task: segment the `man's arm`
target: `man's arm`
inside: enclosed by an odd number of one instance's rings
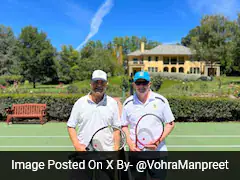
[[[171,133],[175,126],[175,125],[174,121],[170,122],[165,124],[167,125],[165,125],[163,134],[159,141],[156,143],[157,145],[164,140],[165,140],[166,137]]]
[[[79,120],[80,115],[78,114],[80,113],[79,110],[79,102],[77,101],[74,105],[71,112],[70,117],[67,123],[67,128],[69,135],[69,136],[76,151],[86,151],[85,146],[85,145],[80,143],[77,137],[77,134],[76,129],[75,129],[80,119]]]
[[[159,144],[163,141],[164,141],[164,140],[171,132],[174,128],[175,124],[173,121],[172,122],[166,123],[165,128],[164,126],[164,131],[160,139],[154,144],[148,143],[150,144],[145,146],[145,147],[153,150],[156,150]]]
[[[75,129],[76,128],[68,127],[68,132],[73,145],[76,151],[86,151],[86,146],[84,144],[80,144],[80,143],[77,137],[77,133]]]
[[[140,151],[140,149],[136,147],[136,144],[131,140],[129,131],[128,126],[123,126],[122,129],[125,133],[126,135],[126,140],[128,145],[130,149],[130,151]]]
[[[119,150],[120,146],[121,139],[120,132],[119,130],[114,130],[114,135],[113,133],[114,141],[114,150],[117,151]]]

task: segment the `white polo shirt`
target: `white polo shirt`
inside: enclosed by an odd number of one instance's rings
[[[89,94],[87,95],[82,97],[76,101],[72,109],[70,117],[67,123],[67,126],[75,128],[78,127],[78,131],[77,133],[79,142],[84,145],[88,146],[91,139],[93,135],[96,131],[102,127],[110,125],[121,126],[121,123],[119,113],[118,105],[116,100],[109,96],[105,95],[101,102],[97,104],[90,99]],[[111,142],[107,142],[109,146],[110,147]]]
[[[137,123],[141,116],[145,114],[150,113],[154,114],[161,118],[164,122],[165,123],[169,123],[175,120],[175,119],[169,105],[169,103],[167,99],[161,95],[152,91],[150,91],[150,95],[146,102],[143,104],[138,98],[136,94],[133,95],[126,99],[123,105],[122,116],[121,115],[122,126],[129,126],[130,133],[130,137],[134,143],[136,141],[135,134],[135,128]],[[157,151],[167,151],[167,148],[164,140],[159,145],[157,149]]]

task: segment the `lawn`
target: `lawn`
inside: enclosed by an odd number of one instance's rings
[[[169,151],[236,151],[240,151],[240,122],[227,122],[225,123],[176,123],[175,129],[173,131],[166,140],[166,143]],[[44,125],[32,124],[16,124],[8,125],[5,123],[0,123],[0,151],[71,151],[75,149],[73,148],[67,132],[66,123],[56,123],[50,122]]]
[[[238,90],[240,91],[239,82],[240,84],[240,77],[229,77],[221,76],[221,85],[220,83],[219,78],[214,77],[213,81],[197,81],[185,82],[178,80],[174,80],[164,79],[161,87],[158,92],[165,96],[170,95],[174,95],[176,96],[181,95],[191,96],[197,94],[203,94],[205,93],[217,95],[219,96],[233,94]],[[90,91],[90,80],[83,80],[85,81],[73,82],[72,84],[46,85],[41,84],[37,83],[35,88],[32,87],[32,84],[27,83],[19,85],[18,87],[10,86],[3,90],[2,89],[2,93],[61,93],[80,93],[84,94]],[[108,94],[114,96],[123,96],[122,90],[120,87],[122,80],[122,76],[117,76],[115,77],[110,77],[109,79]]]

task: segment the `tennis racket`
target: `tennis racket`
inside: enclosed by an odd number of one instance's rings
[[[113,126],[109,125],[101,128],[96,131],[93,135],[88,146],[86,148],[87,151],[117,151],[123,149],[126,144],[126,134],[122,131],[121,127]]]
[[[141,117],[138,121],[135,129],[136,143],[136,147],[137,147],[141,150],[148,150],[144,147],[148,144],[149,145],[153,145],[157,143],[159,141],[163,134],[164,130],[164,124],[161,118],[154,114],[146,114],[142,116]]]

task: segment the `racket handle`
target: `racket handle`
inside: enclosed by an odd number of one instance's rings
[[[90,143],[85,149],[87,150],[85,151],[94,151],[93,147],[92,147]]]

